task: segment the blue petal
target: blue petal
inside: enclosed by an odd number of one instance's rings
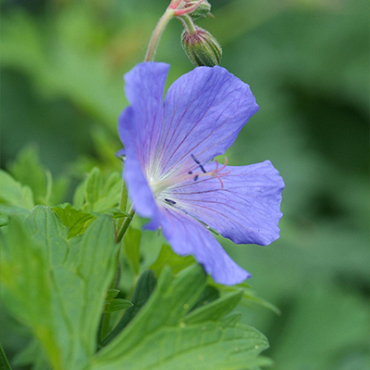
[[[164,120],[158,144],[159,151],[157,160],[160,164],[163,175],[178,168],[188,160],[192,154],[203,163],[212,159],[216,156],[224,153],[228,147],[232,145],[241,129],[258,109],[255,99],[250,90],[249,86],[223,68],[217,66],[212,68],[208,67],[199,67],[181,77],[171,85],[167,93],[164,105]]]
[[[281,194],[285,183],[269,160],[261,163],[238,167],[226,167],[221,173],[227,174],[218,178],[204,175],[197,181],[189,181],[172,189],[167,197],[176,201],[176,207],[205,223],[236,243],[252,243],[262,245],[268,245],[279,237],[279,231],[278,224],[282,214],[280,210]],[[211,163],[205,166],[208,173],[214,169],[215,163]]]
[[[250,274],[237,265],[227,254],[211,233],[201,224],[188,215],[178,211],[163,207],[161,210],[161,224],[165,238],[167,239],[176,253],[183,256],[189,255],[193,255],[197,261],[203,265],[206,272],[218,283],[226,285],[234,285],[240,283],[251,276]]]
[[[144,175],[139,162],[139,155],[137,150],[135,140],[136,136],[135,117],[133,107],[127,107],[121,114],[119,118],[119,133],[122,138],[124,138],[126,155],[127,155],[124,167],[124,179],[127,184],[129,197],[134,205],[135,211],[143,217],[150,218],[158,221],[158,213],[159,211],[152,192],[145,176]],[[159,226],[157,222],[155,229]]]
[[[125,91],[134,113],[134,120],[128,124],[133,125],[132,135],[128,136],[121,130],[123,122],[119,121],[119,132],[121,140],[127,148],[129,141],[134,141],[140,164],[142,169],[146,168],[157,147],[158,137],[161,129],[163,112],[163,99],[164,87],[167,75],[169,69],[169,65],[162,63],[147,62],[139,64],[124,76],[125,82]],[[127,152],[127,157],[131,154]]]

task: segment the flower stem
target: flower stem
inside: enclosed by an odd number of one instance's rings
[[[159,42],[161,36],[168,23],[175,15],[175,11],[169,7],[160,19],[156,27],[153,32],[147,51],[145,59],[145,61],[153,61],[154,59],[155,52]]]
[[[188,31],[190,35],[194,34],[196,31],[196,27],[192,19],[189,15],[185,14],[179,18],[183,24],[184,26]]]
[[[135,212],[132,207],[131,207],[128,213],[129,215],[129,216],[125,218],[122,224],[118,230],[116,240],[117,244],[118,243],[121,241],[127,230],[135,214]]]

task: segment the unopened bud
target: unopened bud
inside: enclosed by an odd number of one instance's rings
[[[211,4],[206,0],[204,0],[201,2],[198,0],[185,0],[185,8],[190,7],[200,2],[200,3],[194,11],[189,14],[193,19],[198,19],[204,17],[206,17],[210,15],[211,8]]]
[[[192,63],[197,66],[209,66],[211,67],[220,63],[221,58],[222,54],[222,50],[216,39],[207,31],[201,28],[196,26],[194,32],[190,33],[189,30],[185,29],[182,34],[182,46],[185,52]]]

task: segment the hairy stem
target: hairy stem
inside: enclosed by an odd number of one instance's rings
[[[175,16],[175,12],[174,9],[168,8],[167,9],[163,15],[160,19],[156,27],[153,32],[147,51],[145,58],[145,61],[153,61],[154,59],[155,52],[159,42],[161,36],[169,21]]]

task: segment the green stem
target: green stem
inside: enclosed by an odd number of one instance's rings
[[[126,217],[123,222],[119,229],[118,229],[116,241],[118,243],[121,241],[127,230],[135,214],[135,212],[132,207],[131,208],[128,213],[130,217]]]
[[[155,52],[159,42],[161,36],[169,21],[175,16],[175,12],[174,9],[168,8],[167,9],[163,15],[160,19],[156,27],[153,32],[147,51],[145,58],[145,61],[153,61],[154,59]]]
[[[1,345],[0,346],[0,369],[3,370],[11,370],[11,368],[9,364],[3,349]]]
[[[189,32],[191,35],[195,33],[196,31],[196,27],[192,19],[189,15],[185,14],[179,18],[182,22],[184,26]]]
[[[125,212],[127,208],[127,198],[128,200],[127,194],[127,190],[126,186],[125,181],[122,181],[121,195],[119,209],[123,212]]]

